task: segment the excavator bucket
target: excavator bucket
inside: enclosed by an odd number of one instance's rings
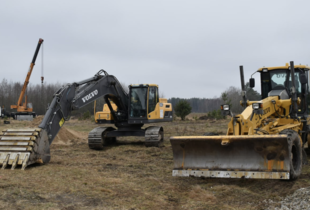
[[[12,170],[17,166],[20,165],[23,171],[26,167],[26,166],[34,163],[47,163],[50,159],[48,138],[45,131],[39,128],[29,129],[7,129],[2,131],[2,135],[0,132],[0,165],[2,165],[2,169],[6,169],[5,168],[10,165]]]
[[[244,178],[267,179],[290,179],[290,160],[291,156],[289,150],[287,135],[247,135],[243,136],[185,136],[171,137],[170,140],[172,146],[174,162],[174,169],[172,173],[173,176],[190,176],[216,178]]]

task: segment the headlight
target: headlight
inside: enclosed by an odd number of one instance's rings
[[[252,106],[253,109],[256,110],[262,108],[263,108],[263,104],[261,103],[253,103]]]
[[[221,105],[221,110],[228,111],[230,110],[230,106],[228,105]]]

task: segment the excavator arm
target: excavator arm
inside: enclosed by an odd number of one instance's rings
[[[118,80],[113,76],[108,74],[104,70],[100,70],[95,76],[79,82],[68,84],[56,91],[44,117],[38,128],[32,129],[5,129],[0,137],[0,164],[2,164],[2,168],[4,168],[8,165],[12,165],[13,170],[17,165],[21,165],[24,170],[26,166],[35,163],[48,163],[50,160],[50,146],[59,131],[65,122],[70,119],[71,112],[80,108],[92,102],[100,97],[104,97],[107,101],[111,100],[119,107],[116,114],[113,109],[111,112],[115,115],[115,119],[119,122],[126,118],[128,107],[128,94],[123,89]]]

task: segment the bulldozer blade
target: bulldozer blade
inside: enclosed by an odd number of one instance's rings
[[[173,176],[190,176],[216,178],[243,178],[266,179],[290,179],[290,153],[287,139],[287,135],[247,135],[245,136],[193,136],[171,137],[170,140],[172,146],[174,163]]]
[[[29,165],[35,163],[46,163],[50,160],[49,149],[49,144],[47,135],[45,130],[38,128],[31,129],[9,129],[3,130],[0,134],[0,165],[2,165],[2,169],[5,169],[9,164],[13,171],[17,166],[21,166],[22,171]]]

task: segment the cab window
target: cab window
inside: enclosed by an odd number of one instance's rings
[[[262,72],[261,75],[262,87],[261,85],[262,91],[262,99],[266,98],[268,97],[268,93],[269,93],[271,89],[270,84],[270,77],[269,72]]]
[[[130,117],[137,118],[142,118],[146,117],[146,104],[147,90],[149,90],[145,87],[141,88],[140,87],[138,88],[133,88],[131,89],[130,106]]]
[[[271,88],[272,90],[277,89],[285,89],[286,85],[285,83],[287,78],[287,70],[276,70],[274,71],[270,71],[271,84]]]
[[[295,77],[295,86],[298,98],[299,96],[300,98],[301,90],[301,84],[299,78],[299,72],[295,72],[297,71],[295,69],[294,79]],[[292,85],[292,81],[291,74],[289,76],[289,89],[291,89]]]
[[[156,87],[149,87],[149,92],[148,107],[148,113],[149,113],[155,110],[156,105],[158,102],[159,101],[158,96],[158,88]]]

